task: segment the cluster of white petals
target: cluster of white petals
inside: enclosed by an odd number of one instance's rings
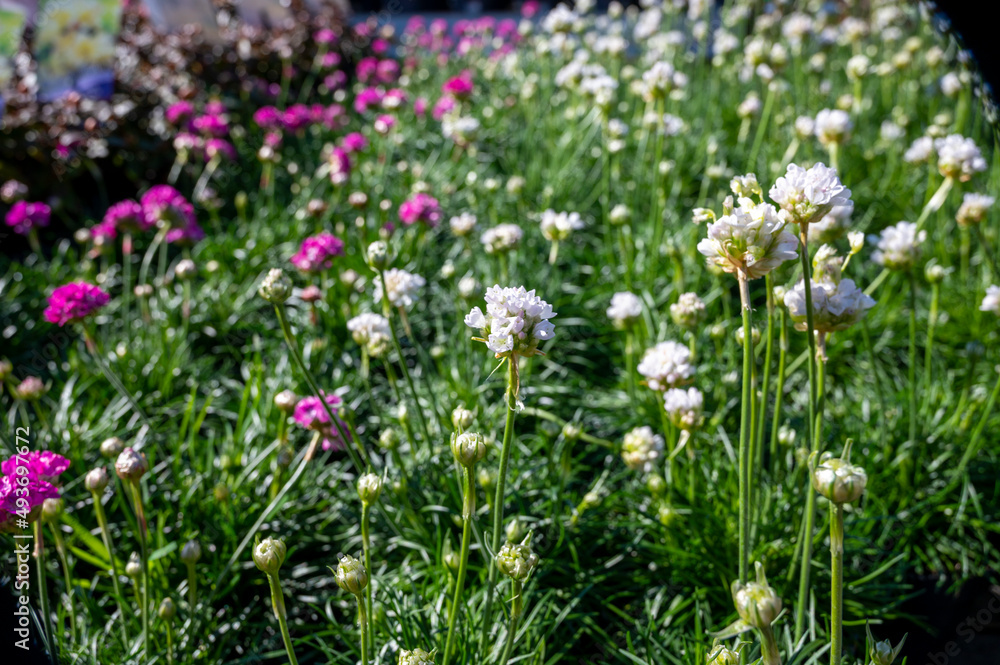
[[[552,339],[554,335],[554,326],[548,319],[555,316],[551,306],[536,295],[534,290],[526,291],[524,287],[502,287],[496,285],[486,290],[485,298],[487,305],[485,315],[477,306],[463,319],[467,326],[481,331],[488,348],[499,358],[513,355],[532,356],[538,353],[537,348],[540,341]]]
[[[660,61],[652,64],[650,68],[642,74],[640,90],[642,96],[647,101],[665,97],[670,92],[675,89],[684,87],[687,82],[687,76],[677,71],[669,62]]]
[[[683,430],[691,430],[696,429],[702,425],[704,420],[703,412],[704,398],[702,392],[696,388],[692,387],[685,390],[678,388],[668,390],[664,394],[664,407],[671,422],[676,427]]]
[[[627,326],[639,318],[642,313],[642,302],[638,296],[630,292],[617,292],[612,296],[611,301],[606,313],[609,319],[613,322],[616,327],[623,328]]]
[[[786,222],[782,220],[773,206],[765,203],[754,204],[751,199],[741,198],[737,208],[708,225],[708,237],[700,241],[697,248],[710,261],[728,273],[745,272],[749,280],[762,277],[785,261],[797,258],[798,239],[784,229]]]
[[[819,162],[806,170],[794,163],[788,165],[785,175],[776,180],[769,193],[770,197],[781,209],[783,218],[790,223],[805,224],[820,220],[836,206],[851,206],[851,192],[841,183],[836,170]]]
[[[934,139],[929,136],[923,136],[914,140],[910,146],[905,152],[903,158],[905,162],[913,164],[925,163],[929,161],[934,152]]]
[[[980,307],[980,310],[984,312],[991,312],[1000,317],[1000,286],[992,285],[988,287]]]
[[[386,349],[391,339],[391,333],[388,320],[379,314],[373,313],[363,313],[348,320],[347,327],[356,343],[366,348],[372,356],[378,356]]]
[[[670,388],[676,387],[690,378],[694,372],[694,368],[691,364],[691,355],[688,347],[673,341],[664,341],[647,350],[637,368],[639,373],[646,378],[646,383],[649,388],[656,391],[664,391]]]
[[[541,213],[540,225],[543,236],[550,241],[556,241],[565,240],[572,232],[583,228],[584,224],[579,214],[575,212],[559,212],[549,209]]]
[[[409,308],[414,304],[416,294],[426,285],[426,280],[420,276],[401,269],[391,268],[374,278],[374,298],[376,302],[382,301],[383,293],[383,276],[386,296],[391,306]]]
[[[815,134],[818,140],[824,145],[844,143],[850,136],[853,124],[847,112],[840,109],[822,109],[815,118]]]
[[[473,230],[477,223],[477,216],[468,212],[464,212],[459,215],[451,217],[449,224],[453,234],[460,237],[468,235]]]
[[[634,429],[625,434],[622,447],[622,457],[626,465],[633,470],[652,471],[656,460],[661,456],[664,446],[664,441],[662,437],[654,433],[650,426],[641,426]]]
[[[995,198],[987,195],[976,193],[966,193],[963,198],[963,201],[956,215],[957,222],[961,225],[966,226],[982,222],[985,218],[989,208],[993,206],[995,202]]]
[[[495,254],[508,251],[515,248],[519,245],[523,232],[520,226],[510,223],[498,225],[485,231],[481,237],[481,241],[484,246],[485,250],[488,254]]]
[[[943,176],[965,181],[969,180],[975,173],[985,171],[987,164],[980,151],[973,140],[957,134],[953,134],[943,138],[939,138],[934,141],[934,147],[937,152],[938,160],[938,169]]]
[[[679,326],[686,329],[693,329],[705,319],[706,313],[706,306],[703,300],[695,293],[691,292],[680,294],[678,301],[670,305],[669,309],[672,320]]]
[[[844,330],[860,320],[876,303],[849,279],[843,279],[838,282],[828,281],[812,281],[811,291],[813,310],[813,322],[814,330],[821,333],[829,333]],[[785,294],[784,301],[797,330],[803,331],[807,329],[807,314],[804,282],[800,281],[796,286]]]
[[[915,223],[902,221],[895,225],[886,228],[882,231],[877,245],[877,249],[873,254],[873,260],[891,270],[908,270],[912,268],[919,257],[921,243],[925,240],[927,235],[925,231],[918,231]]]

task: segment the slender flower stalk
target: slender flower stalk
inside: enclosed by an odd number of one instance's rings
[[[364,592],[369,583],[369,576],[368,571],[360,561],[349,555],[342,555],[335,574],[336,583],[344,590],[353,594],[356,598],[359,610],[360,641],[361,653],[361,665],[368,665],[369,650],[368,645],[368,625],[369,621]]]
[[[279,570],[285,559],[287,549],[283,541],[270,537],[262,541],[258,537],[253,548],[252,557],[257,567],[266,574],[271,594],[273,611],[278,621],[284,644],[291,665],[298,665],[287,625],[286,610],[284,599],[279,577]]]
[[[120,617],[123,644],[127,645],[129,640],[125,610],[123,604],[123,596],[120,586],[118,565],[107,521],[101,500],[101,496],[108,484],[108,473],[104,467],[97,467],[89,472],[85,477],[85,486],[92,494],[94,509],[101,533],[103,542],[111,565],[111,576],[115,599]]]
[[[753,369],[753,342],[749,285],[746,273],[740,270],[737,274],[739,284],[744,338],[743,348],[742,403],[740,428],[739,468],[739,583],[746,583],[748,579],[750,547],[750,484],[751,480],[750,461],[750,454],[753,444],[752,420],[753,402],[752,377]]]
[[[520,543],[506,543],[499,551],[496,556],[496,564],[503,574],[511,578],[512,584],[512,603],[506,640],[504,649],[498,665],[507,665],[513,650],[520,619],[523,612],[523,583],[538,564],[539,560],[536,554],[531,550],[530,541],[532,535],[530,531]]]
[[[383,479],[371,472],[362,476],[358,481],[358,493],[362,503],[362,513],[361,524],[364,564],[366,570],[371,570],[370,514],[371,508],[377,501],[382,491]],[[369,613],[369,624],[367,628],[367,635],[369,652],[373,649],[374,623],[374,611]],[[365,589],[368,608],[374,610],[373,599],[373,584],[368,584]]]
[[[767,317],[766,346],[765,353],[764,370],[760,394],[760,407],[757,416],[757,431],[755,437],[756,446],[758,453],[755,463],[758,468],[762,468],[762,460],[765,437],[765,427],[772,366],[775,328],[774,322],[775,316],[775,308],[772,278],[770,274],[765,277]]]
[[[917,403],[917,394],[918,390],[917,379],[917,316],[916,312],[917,296],[917,287],[915,274],[911,269],[908,273],[910,291],[909,296],[909,343],[908,358],[909,410],[908,416],[909,434],[908,440],[912,445],[916,445],[918,424]]]
[[[140,569],[139,574],[141,586],[141,612],[143,631],[144,654],[149,658],[149,575],[147,533],[147,524],[144,511],[140,483],[141,479],[149,469],[149,465],[145,455],[136,451],[130,447],[126,447],[121,453],[115,463],[116,473],[130,492],[138,525],[137,534],[140,545]]]
[[[167,648],[166,656],[168,665],[172,665],[173,661],[173,645],[172,624],[173,620],[176,615],[176,607],[173,601],[170,597],[166,597],[162,600],[157,613],[165,625]]]
[[[778,374],[775,389],[775,400],[771,428],[770,453],[772,469],[777,455],[785,381],[788,344],[787,319],[786,309],[782,308],[779,314],[779,347]],[[775,300],[779,299],[776,293]]]
[[[49,523],[51,528],[56,551],[63,574],[66,596],[66,605],[70,621],[70,632],[71,642],[77,642],[77,629],[75,613],[72,600],[73,590],[73,578],[67,555],[66,547],[59,529],[58,518],[63,508],[61,499],[50,498],[45,500],[42,509],[42,520]]]
[[[197,583],[196,564],[201,556],[201,547],[197,540],[190,540],[181,548],[180,558],[187,568],[188,594],[189,609],[193,614],[197,601]]]
[[[36,562],[36,570],[39,599],[39,607],[42,617],[43,638],[48,641],[51,648],[57,637],[53,632],[49,607],[45,567],[46,566],[45,557],[43,525],[41,519],[36,519],[33,524],[35,542],[34,555]]]

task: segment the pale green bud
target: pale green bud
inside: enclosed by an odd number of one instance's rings
[[[52,522],[62,514],[64,507],[64,501],[60,498],[48,498],[43,501],[41,515],[44,522]]]
[[[126,447],[119,455],[115,463],[116,474],[124,481],[130,481],[137,482],[147,473],[149,466],[145,454],[137,452],[132,447]]]
[[[871,646],[869,655],[871,660],[871,665],[891,665],[902,650],[909,634],[905,634],[898,644],[894,649],[888,639],[877,643],[866,623],[866,630],[868,642]]]
[[[87,490],[93,493],[102,493],[109,483],[109,475],[106,468],[102,466],[93,469],[88,472],[85,477],[85,486]]]
[[[138,553],[133,552],[130,556],[125,568],[126,575],[130,578],[134,580],[138,579],[142,573],[142,566]]]
[[[457,430],[464,430],[469,428],[473,423],[475,416],[474,412],[464,407],[461,406],[454,409],[451,416],[453,427]]]
[[[509,521],[505,529],[506,541],[510,543],[516,543],[522,540],[525,536],[525,529],[523,524],[519,517],[515,517],[510,521]]]
[[[738,665],[740,661],[739,656],[737,653],[722,645],[718,645],[709,652],[706,657],[706,665]]]
[[[165,621],[170,623],[176,615],[176,607],[171,598],[165,597],[161,602],[158,609],[158,616]]]
[[[464,466],[471,467],[484,458],[487,450],[487,444],[482,434],[475,432],[466,432],[452,438],[451,448],[454,456],[457,461]]]
[[[338,585],[342,589],[357,596],[361,594],[367,586],[369,581],[368,573],[361,561],[349,555],[342,555],[335,574],[335,578]]]
[[[100,451],[103,456],[109,459],[117,458],[125,448],[125,444],[123,440],[117,437],[111,437],[102,442],[100,446]]]
[[[389,249],[387,244],[383,241],[375,241],[369,245],[366,255],[368,264],[373,270],[380,271],[388,267],[390,263]]]
[[[369,506],[374,505],[377,501],[382,491],[383,485],[383,479],[377,475],[372,473],[362,475],[358,480],[357,487],[358,494],[364,506]]]
[[[400,650],[398,658],[397,665],[434,665],[433,651],[429,653],[419,648],[411,650]]]
[[[399,437],[397,431],[391,428],[387,428],[380,433],[379,440],[381,447],[387,450],[393,450],[399,445]]]
[[[262,541],[258,540],[255,544],[252,553],[252,558],[259,569],[269,575],[273,575],[277,574],[285,559],[287,550],[283,541],[272,537],[268,537]]]
[[[849,440],[841,458],[828,457],[812,470],[812,483],[815,490],[835,504],[853,503],[858,500],[863,493],[867,482],[867,474],[863,468],[849,463],[851,441]]]
[[[273,304],[283,304],[292,294],[293,286],[291,281],[280,268],[272,268],[262,282],[258,290],[259,295],[265,300]]]
[[[202,553],[200,543],[196,540],[190,540],[185,543],[181,550],[180,559],[184,564],[192,565],[196,563],[200,560]]]
[[[760,562],[755,562],[756,576],[756,581],[741,586],[738,581],[733,583],[732,590],[735,607],[741,619],[750,626],[760,629],[769,627],[780,612],[782,607],[782,602],[773,588],[768,585],[763,566]]]
[[[298,402],[298,397],[294,391],[287,389],[276,394],[274,398],[274,404],[280,411],[287,414],[293,412]]]
[[[654,472],[647,475],[646,480],[646,486],[650,493],[655,497],[662,496],[665,492],[667,487],[665,479],[658,473]]]
[[[569,441],[576,441],[582,434],[582,429],[577,425],[573,423],[566,423],[562,429],[562,435]]]
[[[519,544],[507,543],[502,546],[496,557],[498,569],[504,574],[518,581],[524,581],[537,565],[539,560],[536,554],[530,549],[530,534]]]

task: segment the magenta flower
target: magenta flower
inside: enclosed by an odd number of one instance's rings
[[[204,231],[196,221],[192,220],[187,226],[171,228],[167,233],[166,238],[166,242],[182,246],[192,246],[203,239],[205,235]]]
[[[338,147],[332,150],[329,161],[330,165],[330,174],[331,182],[336,185],[340,185],[346,183],[349,178],[351,170],[351,162],[349,154],[346,150]]]
[[[340,65],[342,61],[341,55],[335,52],[330,52],[323,55],[320,60],[320,67],[326,69],[331,69]]]
[[[179,101],[168,107],[165,112],[165,118],[171,125],[180,126],[185,123],[193,117],[195,110],[193,105],[187,101]]]
[[[331,91],[335,91],[346,87],[348,81],[346,71],[338,70],[331,73],[324,78],[324,84],[327,89]]]
[[[124,200],[114,204],[108,208],[100,225],[108,227],[112,230],[119,230],[126,233],[136,233],[147,230],[153,226],[155,222],[147,218],[141,205],[133,200]]]
[[[303,241],[299,251],[291,258],[291,262],[302,272],[311,273],[317,273],[332,267],[332,259],[344,253],[344,243],[337,237],[327,232],[323,232],[317,235],[307,238]]]
[[[442,91],[445,95],[449,95],[458,99],[466,99],[470,97],[473,91],[473,84],[471,72],[465,69],[460,75],[452,78],[445,82],[442,86]]]
[[[435,104],[432,113],[433,118],[439,121],[448,113],[456,107],[456,102],[454,98],[449,96],[442,96]]]
[[[295,133],[304,130],[312,121],[312,113],[310,107],[300,104],[294,104],[282,113],[281,122],[283,127],[288,131]]]
[[[389,59],[379,60],[376,73],[376,77],[379,82],[386,84],[394,83],[399,78],[400,70],[399,63],[395,60]]]
[[[364,57],[357,63],[355,71],[357,79],[363,83],[367,83],[376,75],[378,68],[378,59],[373,57]]]
[[[18,476],[17,466],[22,466],[28,468],[27,475],[36,477],[46,482],[54,482],[70,465],[70,460],[52,451],[40,451],[34,450],[20,456],[12,456],[0,464],[0,470],[6,476]]]
[[[420,97],[415,100],[414,105],[414,110],[415,114],[422,117],[426,114],[428,103],[427,98]]]
[[[377,88],[369,87],[359,91],[354,100],[354,108],[357,113],[363,113],[370,108],[380,106],[384,93]]]
[[[27,514],[27,521],[32,522],[37,518],[46,499],[53,498],[59,498],[60,493],[57,487],[34,476],[29,475],[20,477],[4,475],[0,479],[0,532],[18,532],[24,529],[18,523],[22,515]]]
[[[28,235],[31,230],[48,226],[50,221],[51,209],[47,204],[39,202],[28,202],[24,200],[15,202],[7,213],[5,219],[6,225],[12,228],[14,232],[20,235]]]
[[[314,33],[313,38],[317,43],[326,44],[332,44],[337,42],[337,34],[332,30],[328,28],[321,28]]]
[[[344,136],[342,140],[342,149],[349,153],[356,153],[364,150],[368,147],[368,142],[364,135],[358,132],[353,132]]]
[[[219,138],[212,138],[205,142],[205,153],[209,160],[218,156],[223,159],[227,159],[233,162],[237,156],[235,147],[227,140]]]
[[[228,123],[224,116],[218,115],[203,115],[195,118],[192,122],[192,128],[204,135],[217,138],[225,137],[228,133],[229,128]]]
[[[153,187],[144,194],[141,200],[141,206],[145,217],[153,223],[171,228],[185,228],[196,224],[194,209],[191,203],[174,188],[168,185],[158,185]]]
[[[276,130],[281,128],[282,124],[282,114],[278,109],[272,106],[267,106],[259,109],[253,114],[253,119],[256,124],[263,129],[268,130]]]
[[[81,321],[95,312],[109,302],[110,296],[98,287],[84,282],[73,282],[56,288],[48,299],[48,306],[44,313],[46,320],[61,327],[69,323]]]
[[[342,450],[344,446],[337,426],[333,424],[319,397],[309,396],[301,399],[296,405],[293,417],[297,424],[306,429],[319,432],[324,438],[322,444],[324,450]],[[336,417],[338,408],[342,403],[341,398],[333,394],[323,395],[324,400]],[[343,428],[343,422],[338,418],[338,422]]]
[[[399,216],[402,222],[408,226],[418,222],[423,222],[430,226],[436,226],[442,217],[442,212],[438,201],[433,197],[425,193],[417,193],[400,205]]]
[[[90,236],[96,246],[106,246],[117,237],[117,230],[114,224],[103,221],[96,224],[90,228]]]
[[[227,110],[225,104],[221,101],[216,99],[206,103],[205,108],[205,114],[212,115],[220,116],[225,114]]]

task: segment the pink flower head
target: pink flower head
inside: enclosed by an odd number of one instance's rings
[[[443,35],[447,32],[448,28],[448,24],[447,20],[438,18],[440,19],[435,19],[430,23],[429,30],[432,34],[439,35]]]
[[[313,396],[308,396],[301,399],[296,405],[293,416],[295,421],[303,428],[319,432],[324,438],[322,446],[325,451],[331,449],[338,450],[344,449],[338,428],[331,422],[330,418],[319,397]],[[324,394],[323,399],[330,408],[334,415],[343,426],[337,414],[338,407],[342,404],[341,398],[333,394]]]
[[[117,237],[117,230],[115,224],[103,221],[96,224],[90,228],[90,236],[96,245],[101,246],[105,246]]]
[[[404,34],[411,35],[417,35],[426,31],[425,19],[422,16],[416,15],[409,18],[404,29]]]
[[[400,220],[406,225],[411,225],[417,222],[423,222],[430,226],[436,226],[442,217],[442,212],[438,201],[430,195],[421,192],[416,194],[400,205],[399,212]]]
[[[377,38],[372,41],[371,47],[373,52],[379,55],[385,54],[389,48],[389,43],[386,39]]]
[[[229,141],[219,138],[212,138],[205,142],[205,153],[209,160],[218,156],[223,159],[234,161],[237,156],[235,148]]]
[[[366,149],[368,145],[368,142],[364,135],[359,132],[353,132],[344,136],[342,140],[342,146],[345,151],[349,153],[355,153],[360,152]]]
[[[295,104],[287,109],[283,112],[281,121],[284,128],[289,131],[294,132],[299,132],[309,125],[312,121],[312,115],[309,107],[301,104]]]
[[[193,105],[187,101],[179,101],[168,107],[165,112],[165,118],[170,124],[178,127],[185,123],[193,117],[195,110]]]
[[[17,520],[24,519],[20,516],[27,514],[27,521],[31,522],[37,519],[45,500],[51,498],[59,498],[60,493],[57,487],[31,474],[26,476],[6,475],[0,477],[0,532],[17,532],[21,530]]]
[[[279,129],[282,125],[282,116],[280,111],[276,108],[272,106],[267,106],[259,109],[253,114],[253,119],[256,124],[263,129],[268,130],[274,130]]]
[[[13,477],[19,475],[26,475],[35,477],[47,483],[53,483],[70,466],[70,462],[67,458],[50,451],[41,451],[33,450],[24,455],[11,457],[0,464],[0,470],[6,476]],[[25,467],[27,471],[18,472],[18,467]]]
[[[134,200],[123,200],[109,207],[104,216],[102,223],[114,229],[129,233],[134,233],[147,230],[155,223],[145,216],[142,206]]]
[[[529,19],[535,16],[538,12],[540,8],[540,3],[536,0],[527,0],[522,4],[521,11],[521,15],[525,18]]]
[[[311,273],[317,273],[332,267],[332,259],[344,253],[344,243],[337,237],[327,232],[321,232],[320,234],[307,238],[303,241],[299,251],[291,258],[291,262],[302,272]]]
[[[215,99],[206,103],[205,108],[205,113],[211,115],[224,115],[227,109],[225,105],[222,101]]]
[[[337,40],[337,36],[335,32],[328,28],[321,28],[312,36],[317,43],[326,44],[334,44]]]
[[[420,97],[415,100],[414,105],[414,110],[415,114],[422,117],[426,114],[428,103],[427,98]]]
[[[439,121],[448,113],[456,107],[456,102],[454,98],[450,96],[442,96],[435,104],[432,113],[433,118]]]
[[[331,69],[340,65],[342,61],[341,55],[335,52],[330,52],[323,55],[320,62],[322,68],[327,69]]]
[[[329,161],[331,182],[336,185],[341,185],[348,181],[351,170],[351,160],[348,152],[342,148],[337,147],[332,150]]]
[[[400,65],[396,60],[388,59],[384,59],[378,62],[376,73],[376,77],[379,82],[386,84],[394,83],[399,78],[400,72]]]
[[[400,89],[396,88],[388,91],[382,98],[382,107],[388,109],[395,109],[405,104],[407,97],[406,93]]]
[[[376,132],[381,135],[388,134],[396,124],[396,118],[388,114],[378,115],[374,122],[373,126]]]
[[[369,87],[360,91],[355,98],[354,103],[354,108],[356,112],[363,113],[372,107],[380,107],[384,93],[377,88]]]
[[[460,75],[452,78],[445,82],[442,86],[442,91],[445,95],[449,95],[458,99],[467,99],[471,96],[474,86],[472,79],[472,73],[468,70],[464,70]]]
[[[51,323],[57,324],[61,327],[68,323],[81,321],[98,310],[109,302],[110,296],[97,286],[83,282],[73,282],[56,288],[48,299],[48,306],[44,313],[45,318]]]
[[[365,57],[358,62],[356,66],[356,76],[359,81],[363,83],[368,83],[376,75],[378,68],[378,59],[373,57]]]
[[[49,226],[51,210],[47,203],[22,201],[15,202],[7,213],[5,219],[6,225],[12,228],[14,232],[20,235],[28,235],[30,230]]]
[[[191,123],[194,130],[204,135],[219,138],[226,136],[229,130],[228,122],[223,115],[203,115],[195,118]]]
[[[345,72],[341,70],[337,70],[328,75],[324,79],[324,85],[328,90],[333,91],[346,87],[347,81],[347,76]]]
[[[149,189],[141,199],[141,205],[144,216],[153,223],[171,228],[185,228],[196,224],[194,209],[191,203],[173,187],[168,185],[158,185]]]
[[[205,233],[198,223],[193,219],[187,226],[171,228],[166,235],[166,241],[169,243],[189,247],[194,245],[205,237]]]

